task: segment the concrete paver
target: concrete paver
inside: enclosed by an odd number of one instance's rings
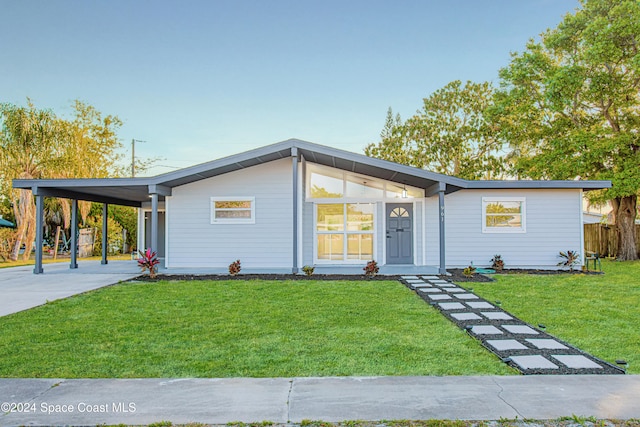
[[[596,363],[581,355],[552,355],[551,357],[555,359],[570,368],[579,369],[602,369],[602,367]]]
[[[509,339],[504,339],[500,340],[487,340],[486,343],[490,345],[494,348],[499,351],[510,350],[518,350],[529,349],[524,345],[517,340]]]
[[[553,339],[527,339],[525,340],[534,346],[539,349],[567,349],[568,347],[561,343]]]
[[[557,365],[540,355],[525,355],[521,356],[511,356],[510,359],[516,364],[520,367],[525,370],[532,369],[560,369]]]

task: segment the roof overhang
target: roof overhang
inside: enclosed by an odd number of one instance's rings
[[[596,190],[611,187],[611,181],[470,181],[341,150],[295,139],[285,141],[153,177],[128,178],[13,180],[13,188],[30,189],[37,195],[67,198],[105,203],[139,207],[148,200],[151,194],[158,194],[160,201],[171,194],[172,188],[265,163],[294,156],[301,156],[307,161],[389,181],[425,189],[428,197],[440,191],[450,193],[463,189],[524,189],[543,188]]]

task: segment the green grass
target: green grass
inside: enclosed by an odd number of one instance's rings
[[[640,374],[640,287],[640,261],[626,262],[603,261],[604,275],[496,275],[497,283],[473,283],[474,292],[490,301],[501,300],[502,308],[534,326],[541,323],[546,325],[548,333],[562,339],[583,350],[612,363],[617,359],[624,359],[630,363],[628,373]]]
[[[183,282],[125,283],[0,318],[0,377],[95,378],[174,377],[259,377],[381,375],[435,375],[508,374],[513,372],[413,293],[397,282],[253,281],[187,281]]]

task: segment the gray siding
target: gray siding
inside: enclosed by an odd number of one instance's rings
[[[447,267],[465,267],[472,261],[476,266],[489,267],[491,258],[496,254],[501,254],[507,268],[557,268],[559,251],[574,250],[581,251],[581,225],[580,221],[581,199],[580,190],[540,190],[463,190],[446,196],[445,204],[446,214],[446,258]],[[526,233],[482,233],[482,197],[526,197]],[[427,200],[427,251],[429,265],[438,265],[438,251],[437,196]]]
[[[174,188],[168,206],[169,239],[168,258],[169,267],[226,267],[236,259],[240,259],[243,267],[250,268],[277,267],[291,267],[293,254],[292,227],[293,206],[292,201],[292,178],[291,159],[282,159]],[[211,224],[211,214],[210,197],[243,196],[255,197],[255,224]]]

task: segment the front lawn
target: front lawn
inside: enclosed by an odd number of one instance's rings
[[[492,283],[473,283],[474,292],[490,301],[501,300],[503,309],[536,326],[541,323],[547,327],[546,331],[597,357],[615,364],[616,359],[623,359],[630,363],[628,373],[640,374],[640,261],[626,262],[603,261],[604,275],[526,275],[516,274],[496,275],[497,281]]]
[[[177,377],[255,377],[407,375],[482,375],[515,373],[413,293],[395,281],[358,282],[294,281],[185,281],[149,283],[125,283],[53,303],[24,312],[0,318],[0,377],[94,378]]]

